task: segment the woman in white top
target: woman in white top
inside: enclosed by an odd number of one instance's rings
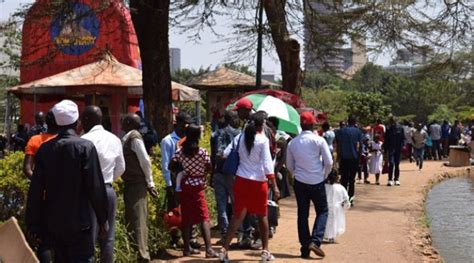
[[[269,252],[268,247],[269,229],[267,213],[268,180],[270,180],[276,200],[280,194],[275,179],[273,161],[270,153],[269,140],[263,133],[263,129],[265,121],[265,115],[259,112],[252,115],[249,122],[246,126],[243,134],[235,138],[234,145],[239,145],[239,164],[233,189],[234,193],[234,211],[233,215],[225,242],[221,251],[221,261],[226,262],[228,261],[227,251],[235,233],[247,214],[253,214],[257,215],[259,223],[263,250],[262,255],[262,261],[268,261],[273,260],[274,256]],[[224,156],[228,156],[232,147],[231,143],[224,152]]]

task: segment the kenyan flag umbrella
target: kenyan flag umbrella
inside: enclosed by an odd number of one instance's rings
[[[299,134],[301,130],[299,113],[290,105],[275,97],[269,95],[259,94],[252,94],[244,97],[252,101],[254,110],[257,111],[265,111],[269,117],[277,117],[279,120],[279,125],[278,130],[284,131],[293,134]],[[237,101],[228,105],[227,109],[231,109],[236,105]]]

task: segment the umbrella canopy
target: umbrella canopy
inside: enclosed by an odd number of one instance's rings
[[[200,93],[199,90],[191,88],[185,85],[172,81],[172,100],[174,101],[185,102],[200,101],[201,99]],[[142,95],[143,97],[143,91],[142,87],[133,87],[128,89],[128,94],[136,95],[141,97]]]
[[[269,117],[277,117],[279,120],[279,125],[276,129],[283,131],[294,134],[299,134],[301,130],[300,123],[300,118],[297,110],[290,105],[279,99],[275,97],[269,95],[259,94],[252,94],[245,97],[250,100],[253,104],[254,110],[259,111],[265,111]],[[229,105],[226,109],[232,109],[235,105],[237,101]]]
[[[239,96],[234,98],[225,104],[226,106],[232,102],[237,101],[241,98],[252,94],[259,94],[270,95],[277,98],[282,100],[286,103],[291,105],[292,106],[297,109],[300,108],[304,108],[306,107],[306,103],[298,96],[294,94],[282,90],[270,89],[257,89],[259,90],[255,90],[247,92]]]

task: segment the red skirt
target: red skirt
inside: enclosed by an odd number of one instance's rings
[[[245,208],[248,214],[253,214],[262,216],[266,216],[267,214],[268,185],[267,182],[263,182],[251,180],[237,176],[233,187],[234,195],[234,209],[235,215],[240,215]]]
[[[205,197],[204,187],[203,185],[197,186],[193,186],[186,184],[182,184],[182,192],[180,192],[180,200],[182,220],[182,226],[189,226],[202,223],[204,221],[209,221],[209,214]]]

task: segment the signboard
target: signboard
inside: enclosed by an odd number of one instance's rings
[[[50,32],[52,40],[56,47],[65,54],[78,56],[83,54],[93,48],[99,36],[100,24],[95,12],[87,5],[83,3],[76,2],[67,5],[54,16],[51,25]]]

